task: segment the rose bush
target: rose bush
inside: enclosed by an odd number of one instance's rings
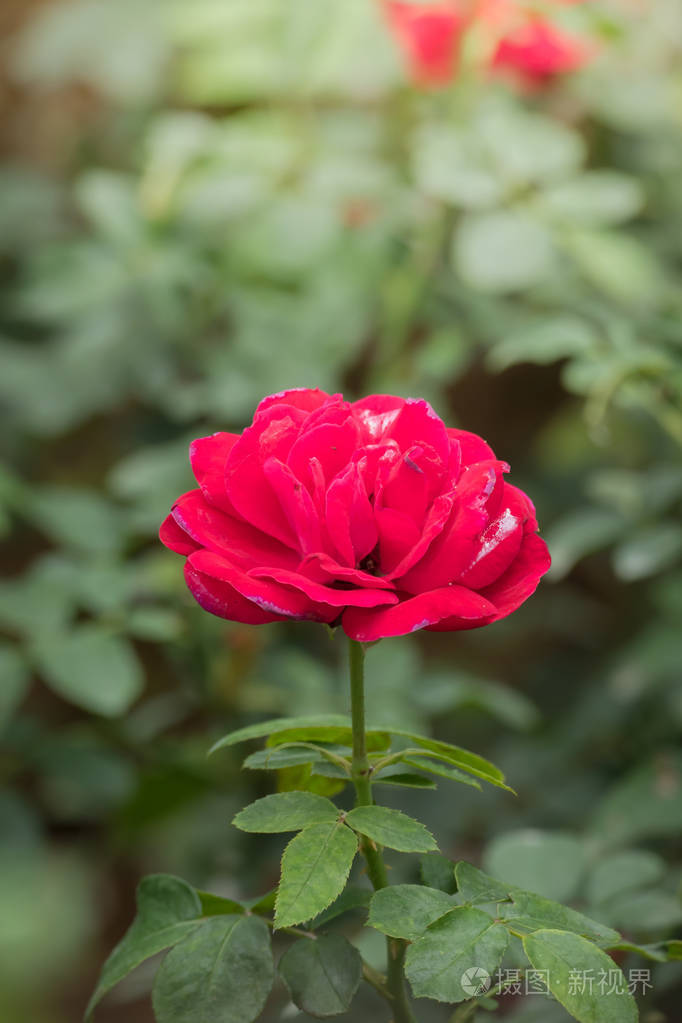
[[[320,391],[302,389],[268,396],[257,408],[252,425],[240,435],[222,432],[192,442],[189,459],[200,487],[181,496],[162,525],[159,537],[168,548],[186,557],[185,579],[198,604],[219,617],[256,625],[289,618],[341,625],[349,637],[365,642],[423,629],[450,630],[476,628],[508,615],[532,594],[550,563],[546,545],[538,535],[533,505],[525,494],[502,479],[508,467],[480,437],[463,430],[446,428],[427,402],[378,394],[353,403]]]

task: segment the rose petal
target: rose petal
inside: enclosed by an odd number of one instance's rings
[[[456,488],[454,505],[450,518],[420,561],[401,578],[399,586],[413,593],[434,589],[459,579],[463,571],[471,566],[479,549],[478,538],[489,522],[488,501],[496,496],[496,487],[503,463],[487,462],[472,466],[464,471]]]
[[[423,593],[389,608],[381,608],[374,610],[351,608],[344,612],[341,623],[346,634],[351,638],[361,642],[371,642],[382,638],[402,635],[416,631],[455,616],[467,621],[487,618],[495,614],[496,608],[485,598],[463,586],[452,585]]]
[[[232,517],[208,504],[198,489],[182,495],[175,503],[171,514],[178,526],[195,542],[192,551],[199,546],[224,554],[245,569],[265,564],[282,567],[296,567],[299,559],[295,552],[247,523]]]
[[[330,622],[338,615],[337,609],[324,605],[317,604],[302,592],[263,578],[258,578],[246,573],[223,556],[206,550],[201,550],[191,555],[188,561],[194,570],[221,582],[229,584],[236,592],[266,613],[302,620],[310,620]]]
[[[378,532],[373,510],[363,481],[359,462],[355,461],[333,481],[327,492],[326,501],[326,526],[330,540],[347,566],[354,566],[362,561],[376,546],[378,539]]]
[[[495,620],[505,617],[514,611],[535,591],[541,577],[550,568],[551,560],[547,546],[540,536],[535,533],[526,533],[518,555],[504,574],[491,585],[480,591],[496,608]]]
[[[378,550],[378,561],[381,574],[390,575],[395,568],[420,540],[420,529],[410,517],[390,508],[375,508],[375,519],[379,533]]]
[[[306,413],[294,408],[275,406],[257,415],[252,426],[246,429],[230,453],[226,467],[226,486],[228,495],[240,516],[261,530],[295,549],[298,545],[297,537],[265,475],[263,467],[265,462],[272,457],[285,461],[306,417]]]
[[[262,399],[257,407],[254,417],[275,405],[285,405],[306,412],[311,412],[318,408],[330,399],[330,395],[318,389],[296,388],[275,393]]]
[[[398,598],[394,592],[379,588],[337,589],[319,583],[300,573],[284,569],[270,568],[255,568],[248,573],[256,579],[266,578],[301,591],[316,603],[328,605],[332,607],[373,607],[384,604],[397,604]]]
[[[276,458],[270,458],[265,461],[263,468],[264,474],[277,498],[289,524],[296,537],[298,550],[303,554],[322,549],[322,537],[319,516],[309,492],[288,467]]]
[[[328,485],[339,472],[347,466],[357,446],[357,430],[352,420],[340,425],[326,423],[311,429],[306,429],[295,442],[288,457],[287,464],[295,476],[308,487],[312,494],[315,488],[310,466],[312,458],[316,459],[322,468],[325,480]]]
[[[442,464],[447,464],[449,459],[450,447],[448,435],[444,424],[435,412],[429,403],[423,400],[408,399],[403,406],[390,429],[389,436],[397,442],[401,450],[405,451],[415,443],[420,443],[428,444],[435,452]]]
[[[197,603],[205,610],[221,618],[246,624],[256,625],[285,620],[286,616],[266,612],[255,604],[245,598],[227,583],[200,572],[187,561],[184,570],[186,583]]]
[[[329,555],[325,553],[314,553],[306,556],[299,566],[298,571],[310,579],[327,584],[339,581],[372,588],[394,589],[393,583],[382,576],[375,576],[363,570],[342,565]]]
[[[354,417],[359,424],[366,444],[373,443],[384,439],[384,435],[389,431],[405,403],[405,399],[389,395],[372,395],[353,403],[352,408]]]
[[[159,532],[159,537],[161,541],[167,548],[176,553],[183,555],[189,555],[200,548],[200,544],[196,543],[175,520],[170,513],[161,525]]]
[[[460,444],[462,466],[465,467],[481,461],[495,460],[496,456],[488,444],[476,434],[468,431],[452,428],[445,428],[451,440],[455,440]]]
[[[459,582],[474,589],[480,590],[495,581],[509,566],[519,552],[524,533],[522,520],[508,508],[489,524],[479,538],[477,552],[471,566],[460,575]]]
[[[225,471],[228,457],[232,449],[239,439],[241,435],[223,432],[219,432],[210,436],[193,440],[189,449],[191,466],[196,479],[207,500],[224,511],[233,512],[233,507],[227,492]]]

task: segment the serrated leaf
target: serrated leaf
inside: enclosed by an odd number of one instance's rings
[[[311,746],[305,747],[288,747],[283,749],[274,747],[256,751],[248,756],[244,761],[242,766],[249,769],[260,770],[276,770],[308,763],[318,764],[327,762],[323,756]],[[331,752],[343,755],[350,755],[351,751],[348,747],[340,746],[331,747]]]
[[[334,901],[331,905],[311,921],[309,925],[311,930],[317,930],[344,913],[357,909],[366,909],[369,905],[373,893],[369,888],[362,888],[357,886],[349,885],[343,891]]]
[[[199,896],[192,887],[180,879],[170,875],[158,874],[143,878],[137,889],[137,915],[132,925],[110,954],[104,965],[96,988],[86,1010],[85,1019],[90,1019],[95,1008],[104,995],[129,973],[145,960],[182,940],[201,923],[200,918],[202,908]]]
[[[441,759],[465,772],[499,787],[512,791],[505,783],[504,773],[497,767],[479,755],[460,747],[411,732],[407,730],[394,728],[390,726],[374,726],[378,730],[407,739],[414,743],[422,749],[438,755]]]
[[[468,970],[482,970],[492,977],[506,950],[509,939],[506,929],[481,910],[470,907],[456,907],[434,922],[419,939],[408,948],[404,970],[416,997],[426,997],[450,1003],[456,1003],[471,997],[472,991],[462,988],[462,980]]]
[[[550,929],[538,931],[523,938],[523,945],[533,969],[546,971],[547,984],[552,994],[579,1023],[636,1023],[639,1017],[635,999],[628,993],[626,980],[612,959],[594,945],[576,934]],[[620,974],[619,990],[609,983],[600,986],[599,976],[613,977],[614,973]]]
[[[457,769],[419,756],[409,756],[403,760],[404,763],[443,778],[470,786],[481,790],[481,785],[476,779]]]
[[[277,745],[293,740],[315,740],[346,745],[352,745],[352,732],[350,718],[345,715],[331,714],[272,719],[239,729],[221,738],[209,749],[209,755],[220,749],[257,738],[269,737],[268,745]],[[388,733],[378,734],[376,730],[371,730],[367,733],[368,741],[368,749],[382,749],[388,747],[389,739]]]
[[[370,904],[368,924],[389,936],[414,941],[422,935],[429,925],[454,907],[453,897],[438,889],[409,884],[394,885],[381,889],[375,893]]]
[[[382,845],[404,852],[425,852],[437,850],[437,843],[426,827],[422,824],[398,810],[380,806],[359,806],[347,813],[345,819],[349,826]]]
[[[265,833],[275,833],[299,830],[311,824],[337,820],[340,812],[330,800],[310,792],[298,791],[271,794],[257,800],[238,813],[233,820],[234,826],[246,832]]]
[[[416,773],[396,771],[391,773],[382,773],[373,779],[374,784],[392,785],[402,787],[425,789],[429,789],[433,790],[437,788],[437,784],[430,779]]]
[[[319,914],[337,897],[344,887],[358,847],[357,837],[346,825],[338,821],[309,825],[288,843],[282,859],[282,869],[275,910],[275,926],[280,928],[304,922]]]
[[[317,1018],[325,1018],[345,1012],[349,1009],[362,977],[362,959],[357,950],[340,934],[330,934],[314,940],[304,938],[293,944],[285,953],[279,963],[279,971],[289,988],[293,1002],[304,1012]]]
[[[431,853],[420,858],[420,876],[424,885],[452,894],[457,890],[454,863],[439,853]]]
[[[245,907],[240,903],[234,900],[197,889],[196,892],[200,899],[202,915],[207,917],[221,915],[239,915],[245,913]]]
[[[473,904],[496,904],[496,915],[504,919],[505,925],[520,932],[552,928],[561,929],[579,934],[606,947],[611,947],[620,941],[620,933],[570,908],[539,895],[499,881],[465,862],[460,862],[454,867],[459,892],[466,901]]]
[[[251,1023],[262,1011],[272,986],[274,973],[269,930],[264,921],[254,916],[217,916],[206,921],[168,953],[156,976],[152,994],[155,1017],[158,1023]]]

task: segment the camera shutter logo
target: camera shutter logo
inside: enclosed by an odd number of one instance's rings
[[[470,996],[479,996],[485,993],[489,989],[491,982],[490,974],[483,967],[471,967],[464,972],[460,981],[463,991]]]

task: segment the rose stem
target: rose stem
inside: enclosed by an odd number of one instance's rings
[[[356,806],[367,806],[373,803],[369,760],[367,754],[365,723],[364,668],[365,649],[362,643],[349,640],[349,657],[353,743],[352,776],[356,794]],[[387,937],[387,985],[390,993],[395,1023],[417,1023],[408,1002],[403,970],[406,946],[404,941]],[[368,875],[375,891],[388,886],[388,877],[381,852],[370,839],[361,836],[361,849],[367,863]]]

